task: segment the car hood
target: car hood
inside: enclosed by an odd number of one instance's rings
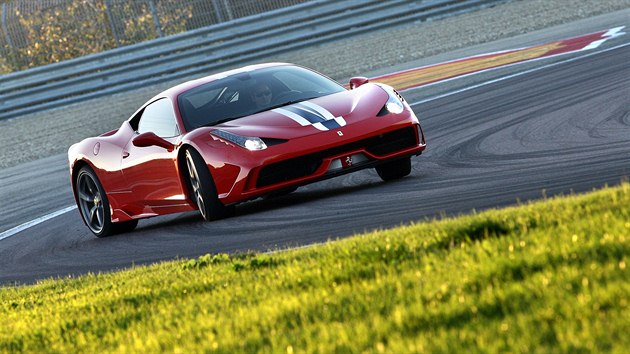
[[[367,84],[355,89],[313,99],[237,119],[212,127],[213,129],[222,129],[243,136],[252,136],[268,138],[291,139],[319,133],[329,130],[341,129],[345,126],[376,116],[388,99],[387,93],[377,85]]]

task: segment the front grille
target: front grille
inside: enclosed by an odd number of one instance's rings
[[[315,172],[322,162],[321,158],[314,154],[283,161],[269,165],[261,169],[257,183],[258,188],[310,175]]]
[[[357,150],[362,148],[372,154],[379,156],[387,155],[417,145],[416,135],[413,127],[408,127],[348,144],[307,155],[283,161],[266,166],[261,170],[256,184],[258,188],[267,186],[311,175],[319,168],[322,163],[323,158]]]
[[[384,134],[380,136],[371,138],[365,140],[366,150],[372,154],[379,156],[387,155],[403,149],[411,147],[417,144],[415,132],[414,132],[413,128],[409,127]]]

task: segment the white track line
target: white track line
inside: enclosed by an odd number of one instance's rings
[[[418,105],[474,89],[523,75],[577,60],[624,47],[630,46],[630,43],[624,44],[576,57],[521,72],[484,82],[447,93],[423,100],[410,104],[410,106]],[[8,238],[20,232],[51,219],[73,210],[78,206],[73,205],[43,216],[15,227],[9,230],[0,233],[0,240]],[[452,78],[434,83],[433,84],[441,83],[474,75],[500,68],[504,68],[507,66],[503,66]],[[424,85],[404,91],[411,91],[420,88],[425,88],[430,85]],[[532,61],[526,61],[513,64],[515,65]],[[542,59],[552,58],[547,57]]]
[[[443,94],[415,102],[409,105],[412,107],[418,105],[453,95],[468,91],[474,89],[510,79],[516,77],[571,62],[621,48],[630,46],[630,43],[625,43],[620,45],[594,52],[549,64],[513,74],[487,81]],[[432,84],[442,83],[466,77],[483,73],[501,68],[524,63],[530,63],[537,60],[551,58],[550,56],[546,58],[541,58],[530,61],[526,61],[513,64],[506,66],[498,67],[473,73],[452,78],[434,83]],[[407,92],[426,87],[433,84],[421,86],[402,91]]]
[[[77,206],[73,205],[40,217],[31,221],[29,221],[6,231],[0,233],[0,240],[2,240],[12,236],[20,232],[39,224],[51,219],[68,212],[77,208]]]
[[[589,51],[597,48],[606,41],[627,34],[622,31],[626,26],[621,26],[610,30],[604,34],[602,39],[591,43],[585,47],[581,49],[561,53],[549,56],[546,56],[519,61],[513,63],[501,65],[484,69],[466,74],[457,75],[453,77],[447,78],[413,87],[401,90],[398,91],[402,92],[406,92],[441,84],[452,81],[492,71],[528,63],[547,60],[553,58],[570,55],[584,51]],[[443,63],[433,64],[414,69],[409,69],[398,72],[400,73],[419,69],[435,67],[448,63],[468,60],[500,53],[505,52],[521,51],[521,50],[534,48],[532,47],[525,47],[523,48],[489,53],[463,58],[457,59]],[[384,76],[394,75],[392,74],[388,74]]]

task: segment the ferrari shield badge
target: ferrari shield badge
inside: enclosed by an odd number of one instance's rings
[[[347,168],[352,166],[353,164],[353,159],[351,155],[350,155],[341,159],[343,168]]]

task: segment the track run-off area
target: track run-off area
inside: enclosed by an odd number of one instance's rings
[[[430,218],[514,204],[551,195],[581,192],[616,184],[630,175],[630,37],[625,34],[627,23],[615,23],[597,30],[531,45],[486,52],[419,67],[410,66],[392,74],[373,75],[375,81],[384,82],[399,88],[420,119],[429,145],[424,155],[412,159],[413,169],[411,175],[399,181],[383,183],[373,170],[362,171],[300,188],[292,194],[274,199],[253,201],[237,207],[235,216],[206,224],[196,212],[142,220],[135,232],[102,239],[95,238],[83,224],[73,204],[65,155],[58,155],[10,168],[0,174],[0,187],[3,192],[3,221],[0,227],[0,283],[29,282],[52,276],[62,276],[112,270],[169,259],[193,257],[207,253],[265,251],[313,244],[370,230],[389,227]]]

